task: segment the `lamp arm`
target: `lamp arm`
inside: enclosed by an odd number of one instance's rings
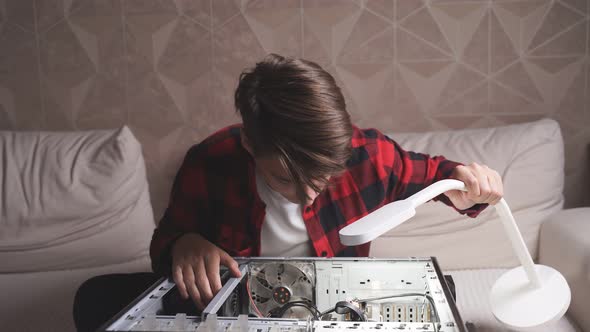
[[[413,202],[414,209],[415,208],[423,204],[445,192],[452,190],[458,190],[467,191],[465,185],[462,181],[451,179],[447,179],[438,181],[423,189],[414,194],[405,200]]]
[[[497,212],[503,224],[505,231],[508,236],[512,246],[531,283],[532,287],[536,288],[540,287],[540,279],[534,267],[534,263],[524,241],[509,207],[503,197],[495,206]],[[465,184],[461,181],[452,179],[446,179],[434,183],[411,196],[407,200],[413,203],[414,208],[424,203],[449,190],[458,190],[467,191]]]

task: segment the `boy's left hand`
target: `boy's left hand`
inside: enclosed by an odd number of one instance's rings
[[[453,171],[450,178],[459,180],[465,183],[468,192],[457,190],[448,191],[444,193],[450,200],[457,209],[462,210],[469,208],[476,204],[482,203],[486,203],[494,205],[503,197],[503,185],[501,177],[496,171],[484,165],[473,163],[469,165],[459,165]]]

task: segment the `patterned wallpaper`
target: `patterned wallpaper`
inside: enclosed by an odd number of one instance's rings
[[[240,72],[270,52],[310,59],[321,64],[336,77],[345,94],[350,112],[358,125],[376,127],[386,132],[485,127],[552,117],[561,123],[566,143],[566,198],[568,206],[590,205],[590,164],[589,160],[590,126],[588,35],[590,0],[356,0],[262,0],[258,1],[234,0],[0,0],[0,129],[33,129],[64,130],[117,127],[127,123],[143,144],[155,212],[160,216],[165,206],[172,179],[187,148],[220,127],[239,121],[232,106],[232,95]]]

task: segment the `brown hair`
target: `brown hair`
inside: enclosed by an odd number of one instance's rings
[[[303,202],[306,198],[304,186],[308,186],[317,192],[321,190],[316,183],[325,184],[325,177],[343,171],[351,154],[352,125],[343,96],[333,77],[316,63],[300,59],[287,58],[274,54],[270,54],[253,68],[244,71],[240,76],[239,83],[235,93],[235,105],[243,120],[243,131],[256,157],[277,156],[296,186],[299,198]]]

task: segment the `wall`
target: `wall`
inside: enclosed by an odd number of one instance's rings
[[[36,129],[59,130],[107,128],[128,124],[144,146],[155,213],[160,216],[165,206],[172,179],[187,148],[222,126],[239,121],[233,110],[232,95],[240,72],[270,52],[305,58],[319,62],[336,77],[346,96],[349,110],[358,125],[376,127],[386,132],[483,127],[528,121],[546,117],[557,119],[562,127],[566,144],[566,198],[568,206],[590,205],[590,182],[588,152],[590,133],[588,35],[589,0],[488,0],[456,1],[436,0],[304,1],[296,0],[266,1],[213,0],[169,1],[133,0],[110,1],[0,0],[0,129]]]

